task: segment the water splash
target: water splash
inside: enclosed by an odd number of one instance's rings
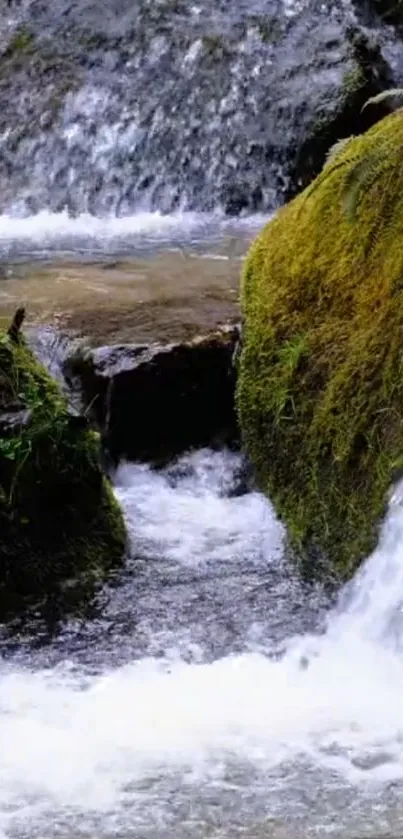
[[[268,216],[257,215],[237,220],[229,220],[220,213],[191,213],[181,212],[170,214],[158,212],[138,212],[134,215],[119,217],[113,216],[99,217],[86,213],[73,217],[68,212],[54,213],[45,211],[26,217],[0,215],[0,259],[53,256],[70,255],[110,258],[114,255],[135,253],[139,251],[156,251],[159,247],[176,246],[188,248],[199,243],[220,244],[225,237],[249,240],[260,227],[268,220]]]
[[[162,657],[146,656],[116,668],[110,663],[96,676],[64,659],[59,665],[38,671],[4,662],[0,677],[0,824],[6,836],[25,836],[26,825],[38,824],[43,838],[69,834],[125,837],[133,834],[159,838],[161,819],[167,836],[200,836],[189,817],[179,817],[185,800],[192,800],[205,830],[211,816],[210,797],[216,795],[222,818],[228,820],[228,836],[235,830],[231,808],[252,820],[262,816],[262,789],[267,813],[276,814],[276,802],[286,796],[291,822],[298,812],[300,787],[309,798],[312,783],[333,813],[332,795],[348,795],[352,789],[358,809],[372,789],[385,802],[391,787],[403,781],[403,664],[401,652],[401,609],[403,598],[403,509],[399,503],[392,503],[379,546],[328,617],[326,632],[290,638],[283,656],[274,658],[260,645],[210,661],[199,655],[189,659],[171,645]],[[150,562],[159,548],[168,566],[187,569],[209,563],[236,563],[245,553],[253,564],[263,554],[269,563],[280,565],[282,532],[267,504],[258,494],[228,496],[237,458],[204,452],[183,460],[176,470],[157,474],[142,466],[124,465],[117,474],[117,492],[125,508],[133,538],[142,541]],[[340,833],[334,820],[327,829],[335,835],[346,836],[338,814]],[[158,609],[154,614],[154,630],[159,633]],[[310,820],[315,826],[315,807],[310,807]],[[261,835],[250,826],[248,836]],[[292,611],[292,588],[287,607]]]

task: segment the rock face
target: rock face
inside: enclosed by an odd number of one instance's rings
[[[103,441],[114,462],[121,457],[158,461],[163,460],[188,448],[221,441],[231,442],[238,437],[234,407],[235,374],[233,359],[238,340],[238,328],[229,328],[193,341],[181,344],[107,347],[76,354],[64,366],[69,379],[78,379],[88,414],[100,429]]]
[[[89,429],[86,419],[70,411],[56,384],[35,359],[22,338],[15,340],[5,333],[0,333],[0,619],[7,617],[65,583],[74,581],[83,588],[100,577],[108,568],[122,559],[125,548],[125,531],[121,514],[108,482],[103,476],[99,462],[99,435]]]
[[[328,557],[336,574],[348,575],[374,544],[390,486],[403,462],[403,389],[402,360],[403,310],[403,111],[398,111],[375,126],[365,135],[351,140],[335,154],[313,185],[278,213],[253,244],[246,262],[242,283],[243,339],[237,399],[240,422],[246,447],[257,469],[258,478],[287,525],[292,542],[302,557]]]
[[[377,22],[381,21],[387,24],[397,26],[402,32],[403,22],[403,8],[400,0],[354,0],[358,12],[365,16],[365,22],[370,23],[374,21],[374,17]]]
[[[285,192],[286,198],[291,198],[304,187],[320,172],[327,153],[332,144],[341,138],[363,132],[389,112],[389,103],[383,103],[363,110],[364,105],[371,96],[394,85],[394,75],[390,66],[383,56],[382,51],[376,39],[364,35],[356,26],[347,31],[346,39],[351,63],[344,76],[339,91],[333,91],[330,110],[325,105],[317,112],[315,120],[308,125],[296,148],[294,160],[291,165],[289,186]]]

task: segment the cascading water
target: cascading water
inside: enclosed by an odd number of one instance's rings
[[[0,829],[4,837],[120,837],[248,837],[256,839],[269,836],[397,837],[403,829],[402,787],[403,783],[402,553],[403,511],[399,497],[392,502],[378,548],[325,619],[326,597],[320,590],[306,590],[282,558],[283,532],[265,498],[248,488],[239,455],[204,451],[187,457],[160,473],[136,464],[121,465],[116,477],[116,490],[125,510],[136,553],[123,581],[108,591],[98,620],[68,627],[53,644],[8,655],[5,645],[0,680]]]
[[[137,242],[139,229],[154,236],[160,221],[162,228],[195,225],[194,213],[199,214],[199,224],[216,224],[218,213],[234,216],[271,212],[288,191],[298,189],[306,166],[319,168],[329,140],[319,141],[316,164],[303,146],[320,124],[339,120],[343,114],[346,85],[360,70],[351,38],[359,23],[354,0],[269,0],[188,3],[183,0],[105,0],[100,13],[99,0],[53,0],[2,0],[0,34],[0,208],[0,248],[9,241],[6,232],[34,243],[32,217],[39,216],[37,227],[54,242],[57,229],[62,238],[78,232],[77,250],[86,233],[99,232],[98,243],[107,225],[93,219],[108,219],[107,240],[116,237]],[[381,66],[374,65],[374,79],[385,78],[399,84],[403,53],[399,40],[378,26],[374,35],[381,48]],[[354,114],[335,132],[355,130]],[[160,214],[176,214],[174,222],[161,221]],[[10,219],[31,219],[26,229],[20,220],[14,228]],[[82,224],[72,228],[72,220],[82,218]]]
[[[2,60],[10,89],[0,116],[0,147],[3,163],[0,173],[0,205],[6,213],[28,215],[44,210],[59,213],[124,216],[140,211],[214,210],[221,207],[232,213],[272,209],[286,184],[289,149],[317,116],[315,109],[332,110],[332,94],[353,64],[343,34],[343,13],[335,3],[331,14],[315,1],[314,18],[309,15],[309,4],[272,0],[268,7],[260,1],[193,4],[174,0],[104,2],[101,15],[98,2],[63,0],[50,4],[31,0],[25,3],[9,2]],[[328,67],[312,93],[314,104],[307,110],[300,100],[308,74],[321,73],[317,50],[326,55]]]
[[[403,739],[402,562],[403,509],[397,496],[391,506],[379,546],[334,608],[323,590],[305,586],[283,557],[283,532],[266,499],[248,487],[248,476],[238,455],[204,450],[158,472],[136,464],[122,464],[115,478],[116,491],[126,513],[134,553],[123,573],[102,592],[91,621],[71,622],[50,642],[45,631],[3,638],[0,668],[0,839],[235,839],[297,839],[328,834],[335,839],[396,839],[403,834]],[[183,247],[251,233],[297,179],[295,154],[317,119],[331,115],[345,78],[357,70],[345,30],[356,23],[356,3],[217,0],[189,3],[179,0],[106,0],[100,14],[97,0],[0,0],[0,255],[4,260],[75,255],[92,259],[164,246]],[[375,32],[398,83],[403,54],[391,31]]]

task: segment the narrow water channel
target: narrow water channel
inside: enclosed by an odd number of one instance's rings
[[[116,492],[124,508],[135,552],[122,577],[103,592],[94,619],[67,625],[52,643],[33,644],[28,635],[12,648],[4,641],[0,680],[0,829],[3,837],[54,839],[138,839],[194,839],[200,837],[322,837],[396,839],[403,830],[403,733],[401,698],[403,689],[402,558],[403,512],[399,498],[394,499],[379,547],[336,606],[331,607],[320,588],[305,588],[283,557],[283,531],[266,500],[251,486],[248,470],[238,454],[205,450],[188,455],[161,472],[139,464],[122,464],[115,477]]]

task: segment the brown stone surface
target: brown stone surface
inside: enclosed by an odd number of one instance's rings
[[[238,289],[242,260],[242,256],[226,257],[221,254],[209,255],[167,251],[148,258],[134,258],[114,262],[93,264],[72,262],[20,264],[8,267],[0,281],[0,318],[10,318],[17,306],[24,305],[27,311],[27,324],[50,324],[84,337],[93,346],[133,343],[166,342],[188,340],[199,334],[205,334],[224,324],[233,323],[239,321],[238,302]]]

